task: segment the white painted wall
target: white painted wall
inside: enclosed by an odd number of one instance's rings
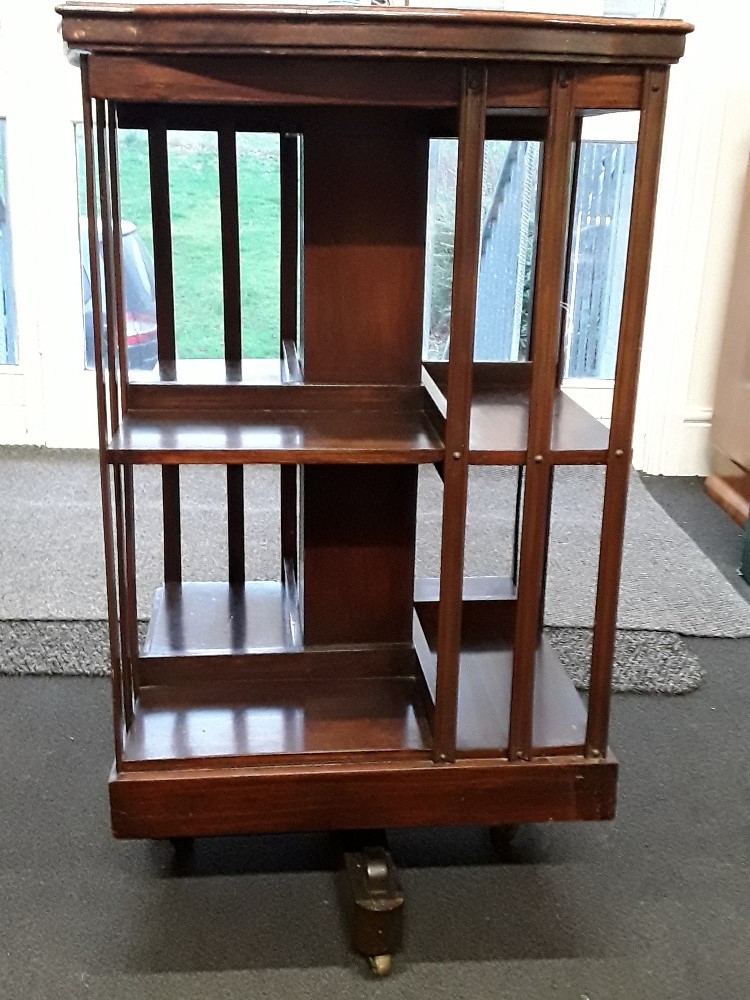
[[[19,349],[17,366],[0,366],[0,444],[29,444],[68,447],[94,446],[96,442],[93,374],[83,370],[83,332],[80,281],[76,168],[73,123],[81,117],[79,74],[64,57],[53,0],[0,0],[0,115],[6,119],[8,201],[13,243],[13,263]]]
[[[750,147],[750,66],[745,45],[750,31],[750,6],[740,0],[679,0],[677,13],[696,24],[696,32],[688,38],[686,57],[672,72],[658,205],[637,414],[634,460],[637,468],[664,475],[706,475],[709,470],[709,436],[717,364],[727,299],[740,202]]]
[[[750,5],[740,0],[673,0],[670,13],[696,22],[697,31],[688,38],[686,58],[672,73],[643,356],[643,368],[636,422],[635,463],[638,468],[662,474],[703,474],[708,471],[708,439],[718,347],[720,343],[738,206],[750,145],[750,65],[744,45],[750,33]],[[80,119],[79,76],[63,57],[53,0],[0,0],[0,116],[7,118],[7,158],[19,339],[19,366],[0,368],[0,442],[72,447],[95,446],[93,375],[82,370],[83,341],[78,264],[78,238],[73,121]],[[505,7],[601,13],[602,0],[541,0],[526,3],[508,0]],[[604,386],[591,394],[595,410],[606,405]]]

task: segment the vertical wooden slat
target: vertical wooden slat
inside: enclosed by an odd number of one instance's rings
[[[560,321],[560,340],[558,352],[557,371],[557,385],[560,386],[563,378],[565,362],[565,335],[568,317],[573,305],[568,299],[570,288],[573,260],[573,245],[575,233],[575,223],[574,212],[577,201],[581,156],[583,116],[578,116],[575,122],[573,159],[571,175],[570,208],[567,229],[567,236],[565,260],[565,269],[563,281],[563,300]]]
[[[475,318],[480,246],[482,178],[485,128],[487,75],[485,66],[472,66],[463,70],[460,108],[454,254],[445,438],[444,488],[435,710],[433,730],[433,757],[439,761],[455,760],[457,707],[461,635],[466,502],[468,481],[468,448]]]
[[[245,581],[245,531],[244,508],[244,467],[240,465],[227,465],[226,470],[227,492],[227,533],[228,555],[228,577],[230,585],[242,585]]]
[[[122,371],[118,371],[123,357],[124,326],[123,288],[115,261],[119,232],[119,201],[115,215],[112,198],[114,176],[110,159],[114,132],[112,106],[102,101],[97,101],[97,151],[99,171],[99,190],[106,311],[107,359],[110,393],[110,428],[113,435],[118,427],[123,403],[120,391],[123,381]],[[117,465],[112,471],[114,502],[117,564],[121,666],[124,717],[126,728],[130,727],[133,705],[132,664],[136,649],[131,647],[128,625],[128,599],[122,471]]]
[[[159,362],[174,362],[176,358],[171,224],[167,135],[165,126],[151,126],[148,131],[149,165],[156,295],[157,345]],[[164,577],[166,583],[182,581],[179,466],[170,466],[162,468],[164,558]]]
[[[509,757],[514,760],[530,758],[533,736],[533,703],[535,662],[538,643],[551,482],[550,448],[553,402],[556,386],[562,286],[565,261],[565,240],[569,210],[571,152],[575,126],[573,91],[569,72],[564,68],[556,71],[552,86],[543,164],[531,337],[533,367],[530,394],[530,413],[519,571],[509,738]]]
[[[113,238],[113,268],[114,286],[117,291],[116,298],[116,314],[118,335],[117,340],[119,365],[121,409],[123,413],[127,411],[129,373],[128,368],[125,309],[125,290],[123,264],[122,231],[119,180],[119,162],[117,132],[117,112],[116,105],[109,101],[108,105],[109,119],[108,125],[110,186],[110,198]]]
[[[121,470],[121,492],[117,505],[122,511],[121,522],[118,528],[119,546],[123,549],[125,602],[123,612],[125,636],[122,643],[127,653],[123,666],[125,695],[124,707],[126,726],[130,726],[137,687],[134,665],[139,649],[136,586],[133,468],[125,465]],[[117,291],[116,298],[121,405],[123,413],[127,411],[129,376],[127,354],[121,211],[119,176],[119,157],[117,133],[117,106],[110,102],[108,106],[109,116],[108,124],[110,187],[110,197],[113,239],[113,251],[112,255],[114,286]]]
[[[88,61],[85,55],[81,59],[84,134],[90,265],[90,275],[94,337],[100,476],[102,503],[106,587],[112,684],[114,735],[116,766],[121,766],[124,728],[120,638],[118,628],[117,591],[111,494],[106,452],[108,441],[107,410],[107,392],[102,343],[103,335],[103,319],[98,247],[98,229],[96,213],[96,170],[94,158],[94,132],[88,76]]]
[[[300,193],[299,189],[300,181],[299,159],[300,153],[300,137],[295,134],[281,134],[280,139],[280,331],[281,335],[280,356],[284,357],[284,341],[293,342],[295,347],[299,347],[299,283],[298,279],[299,267]]]
[[[222,259],[225,360],[231,363],[240,363],[242,357],[241,299],[240,249],[236,139],[236,133],[228,128],[220,128],[218,132],[218,150]]]
[[[108,108],[103,100],[96,100],[96,126],[100,213],[106,320],[104,330],[106,337],[106,364],[109,387],[109,413],[110,431],[113,436],[118,429],[121,416],[118,371],[118,345],[122,332],[119,321],[123,312],[118,308],[113,259],[114,254],[109,176],[109,145],[107,140],[108,126]]]
[[[128,632],[128,643],[131,659],[129,680],[131,688],[131,699],[137,696],[139,686],[136,665],[139,647],[136,572],[135,511],[134,499],[133,466],[127,465],[122,468],[123,480],[124,526],[126,581],[127,592],[126,625]]]
[[[180,485],[179,465],[162,466],[161,472],[162,480],[164,557],[164,578],[166,583],[180,583],[182,579]]]
[[[173,362],[176,358],[171,221],[167,135],[166,128],[159,126],[150,126],[148,132],[149,168],[155,279],[158,357],[160,362]]]
[[[620,325],[603,512],[585,754],[590,757],[601,757],[607,753],[610,712],[610,693],[616,631],[616,621],[638,372],[648,284],[653,226],[667,90],[667,71],[649,68],[644,74],[643,91],[631,215],[631,223],[624,282],[623,308]]]
[[[224,335],[224,347],[226,366],[239,376],[242,359],[242,328],[239,217],[236,141],[236,133],[227,127],[218,130],[218,153],[222,255]],[[227,492],[228,583],[241,586],[245,581],[244,471],[241,465],[228,465],[226,469]]]
[[[300,172],[299,168],[300,136],[293,134],[281,134],[280,139],[280,356],[283,364],[287,359],[297,358],[299,354],[299,262],[301,209],[300,200]],[[294,586],[298,578],[298,483],[299,475],[297,466],[282,466],[280,470],[280,521],[282,576],[290,586]],[[286,371],[290,376],[289,366],[287,360]],[[293,574],[294,580],[286,579]]]

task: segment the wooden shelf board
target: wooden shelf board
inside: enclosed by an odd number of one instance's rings
[[[244,464],[248,463],[397,464],[433,463],[442,460],[444,452],[438,435],[423,410],[385,411],[314,410],[219,411],[202,417],[174,414],[129,413],[125,416],[107,451],[108,462],[130,464]]]
[[[457,748],[462,754],[471,756],[506,755],[507,749],[513,655],[511,634],[503,638],[494,633],[483,641],[476,636],[464,637],[460,661],[457,737]],[[561,754],[582,746],[585,738],[586,711],[581,699],[547,639],[542,637],[537,656],[534,701],[534,745],[539,753]],[[415,645],[430,694],[434,701],[436,669],[436,634],[426,617],[423,623],[415,613]],[[426,635],[422,624],[430,630]]]
[[[527,459],[530,365],[510,363],[474,363],[474,386],[470,416],[469,463],[476,465],[524,464]],[[607,461],[609,430],[559,388],[554,397],[550,460],[555,464],[603,464]],[[425,364],[422,380],[440,418],[444,421],[446,410],[445,387],[447,368],[445,363],[435,362]]]
[[[529,409],[529,395],[527,391],[510,389],[481,389],[475,392],[472,404],[469,447],[471,464],[517,464],[526,460],[526,455]],[[555,464],[602,464],[606,462],[609,437],[608,429],[569,397],[562,389],[555,393],[551,445],[551,461]]]
[[[132,370],[129,374],[129,381],[131,385],[165,386],[169,385],[200,386],[210,386],[214,387],[242,383],[259,386],[283,385],[290,381],[287,363],[284,359],[246,359],[240,362],[229,362],[223,359],[180,359],[170,362],[161,362],[148,371],[140,370]]]
[[[429,746],[426,719],[419,707],[419,688],[416,678],[322,678],[317,684],[308,678],[255,683],[142,688],[123,750],[123,769],[194,768],[210,760],[214,765],[235,766],[276,762],[310,761],[332,754],[381,754],[391,757],[412,753],[426,754]]]
[[[160,587],[156,592],[148,631],[141,654],[142,659],[179,656],[199,656],[256,653],[276,651],[292,651],[301,647],[301,629],[297,602],[280,582],[247,582],[243,587],[232,587],[222,582],[188,582]]]

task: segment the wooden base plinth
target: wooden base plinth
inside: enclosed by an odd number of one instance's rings
[[[113,834],[125,838],[154,838],[411,826],[492,825],[533,822],[601,820],[612,819],[615,811],[617,764],[613,757],[599,760],[563,756],[526,762],[466,759],[452,764],[435,764],[425,760],[357,763],[204,768],[112,773],[109,785]]]

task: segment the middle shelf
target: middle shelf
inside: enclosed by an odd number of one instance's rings
[[[129,386],[129,407],[109,445],[106,456],[111,464],[425,464],[443,461],[448,365],[428,362],[423,370],[423,385],[328,385],[286,381],[254,363],[247,371],[258,370],[256,383],[217,378],[216,367],[189,361],[181,364],[184,380],[178,382],[169,371]],[[530,365],[477,364],[470,416],[469,463],[476,465],[523,465],[527,460]],[[605,464],[608,452],[608,429],[560,389],[554,395],[550,455],[552,464]]]

